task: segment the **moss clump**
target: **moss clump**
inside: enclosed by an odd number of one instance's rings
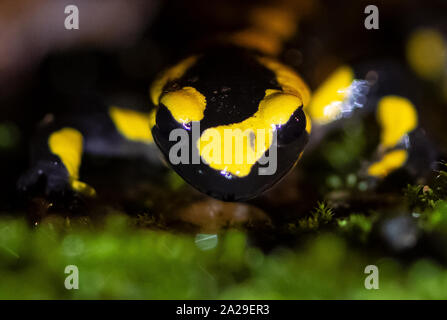
[[[434,180],[432,186],[424,185],[408,185],[405,191],[405,195],[410,209],[424,211],[427,209],[434,209],[438,201],[445,200],[447,199],[447,164],[443,163],[443,167],[438,173],[438,174]]]
[[[289,223],[289,230],[294,231],[298,230],[301,231],[314,231],[331,222],[334,214],[332,208],[328,206],[327,202],[321,201],[323,202],[318,202],[316,207],[311,211],[309,216],[300,219],[295,223]]]
[[[407,199],[409,207],[412,209],[419,209],[423,211],[429,208],[434,208],[437,200],[439,200],[437,196],[429,186],[419,185],[408,185],[405,191],[405,195]]]
[[[431,186],[427,185],[408,185],[405,191],[406,199],[410,209],[413,210],[413,215],[419,219],[419,224],[422,229],[429,232],[433,231],[437,231],[447,235],[447,166],[444,162],[443,169],[439,171]]]
[[[360,240],[362,243],[366,243],[374,224],[378,220],[378,215],[376,214],[371,215],[367,216],[363,214],[356,214],[354,213],[345,218],[337,219],[338,226],[342,232],[348,234],[348,235]]]

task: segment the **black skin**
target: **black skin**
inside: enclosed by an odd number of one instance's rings
[[[209,52],[201,57],[181,78],[166,84],[164,92],[176,90],[188,86],[194,87],[205,96],[207,103],[203,118],[200,122],[200,133],[209,128],[224,125],[241,122],[250,117],[258,111],[259,102],[264,98],[266,89],[281,89],[276,80],[275,74],[257,61],[254,55],[244,50],[232,48],[219,48]],[[279,181],[296,163],[308,140],[308,135],[305,130],[306,124],[306,119],[302,108],[298,108],[287,123],[278,129],[277,170],[273,175],[259,175],[258,170],[261,165],[257,162],[252,168],[250,173],[247,177],[226,176],[211,168],[206,163],[192,164],[191,157],[188,164],[170,165],[173,169],[189,183],[202,192],[216,198],[226,201],[242,201],[256,197]],[[174,120],[166,107],[160,104],[156,118],[156,124],[152,130],[154,139],[169,164],[169,151],[178,141],[169,141],[169,135],[172,129],[184,127]],[[197,141],[193,141],[191,130],[188,130],[190,152],[198,152],[194,147]]]

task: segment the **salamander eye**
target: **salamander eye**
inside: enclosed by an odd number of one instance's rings
[[[290,118],[286,124],[278,126],[277,135],[277,140],[278,146],[282,146],[287,145],[295,141],[301,137],[305,133],[306,129],[306,117],[301,107],[295,111]]]

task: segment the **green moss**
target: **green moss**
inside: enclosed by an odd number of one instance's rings
[[[428,210],[421,214],[420,219],[419,218],[421,228],[427,231],[433,231],[435,230],[447,235],[447,202],[442,200],[438,200],[436,204],[432,210]]]
[[[447,164],[443,163],[442,168],[438,173],[434,181],[432,186],[424,185],[408,185],[405,191],[405,194],[409,207],[414,210],[419,210],[423,211],[427,209],[434,209],[438,201],[447,199]]]
[[[318,202],[316,207],[314,209],[310,214],[310,216],[303,218],[298,221],[298,225],[300,229],[305,230],[316,230],[322,226],[327,224],[331,221],[333,216],[333,212],[326,202]]]
[[[135,225],[135,226],[153,229],[165,229],[166,224],[163,220],[162,217],[158,217],[150,214],[148,213],[138,214],[137,216],[133,221]]]
[[[367,216],[363,214],[352,214],[345,218],[337,219],[337,223],[341,231],[360,240],[363,244],[366,242],[369,236],[372,229],[373,225],[377,220],[378,216],[377,214]]]
[[[417,185],[408,185],[405,191],[405,195],[407,199],[409,207],[414,210],[414,209],[418,209],[423,211],[429,208],[434,208],[437,200],[439,200],[437,196],[429,186]]]
[[[364,151],[365,145],[366,145],[364,129],[363,125],[359,122],[347,122],[340,135],[339,139],[335,140],[327,139],[327,142],[323,144],[322,148],[324,157],[332,167],[338,169],[339,171],[345,168],[351,168],[356,162],[356,161]]]
[[[335,299],[446,298],[447,270],[430,260],[419,260],[404,268],[395,260],[372,255],[350,247],[348,242],[340,235],[323,232],[317,237],[311,236],[303,247],[279,248],[267,254],[251,244],[245,232],[231,231],[213,237],[218,243],[205,250],[197,245],[197,237],[133,228],[127,217],[113,215],[108,218],[103,226],[89,230],[73,224],[70,230],[45,222],[32,229],[21,219],[0,219],[0,298],[36,298],[91,299],[95,298],[196,299],[225,298],[238,299],[289,299],[300,298],[309,299],[320,298]],[[365,267],[370,264],[378,265],[380,273],[380,290],[368,290],[364,288]],[[76,265],[79,270],[79,290],[67,290],[64,286],[66,265]],[[361,218],[351,218],[346,225],[362,225],[368,229]],[[326,206],[320,205],[316,210],[322,216],[331,217]]]
[[[419,219],[419,225],[424,230],[430,232],[435,230],[447,235],[447,171],[444,171],[447,167],[445,163],[442,164],[443,169],[439,171],[431,186],[427,185],[408,185],[405,191],[405,197],[409,207]]]
[[[2,122],[4,123],[0,123],[0,150],[3,149],[9,149],[17,145],[18,142],[20,137],[20,132],[17,126],[13,123],[7,122]]]
[[[388,253],[366,250],[373,244],[372,232],[385,215],[382,211],[349,213],[343,212],[342,218],[335,215],[335,210],[325,202],[319,202],[308,216],[282,225],[272,224],[270,232],[281,239],[284,230],[287,241],[279,240],[267,254],[252,240],[252,232],[230,229],[217,234],[179,234],[166,231],[167,223],[149,211],[132,218],[113,210],[107,210],[105,217],[93,222],[85,218],[66,218],[56,215],[49,216],[32,228],[21,218],[0,216],[0,299],[47,299],[51,298],[68,299],[134,298],[141,299],[355,299],[447,299],[447,267],[434,261],[416,257],[404,265]],[[445,174],[443,170],[431,186],[408,186],[405,197],[416,215],[421,232],[447,235],[447,202],[444,195]],[[380,269],[380,290],[368,290],[364,288],[365,267],[372,264]],[[64,286],[66,265],[76,265],[79,270],[79,290],[67,290]]]

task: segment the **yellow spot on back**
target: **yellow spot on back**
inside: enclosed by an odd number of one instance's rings
[[[298,96],[288,93],[284,93],[278,90],[266,90],[266,95],[259,105],[258,111],[251,117],[239,123],[210,128],[204,131],[197,143],[200,154],[203,160],[212,168],[216,170],[227,172],[239,177],[247,176],[250,172],[252,167],[272,145],[275,126],[287,123],[294,112],[302,105],[302,101]]]
[[[260,103],[258,111],[254,116],[256,118],[262,119],[262,121],[266,121],[270,124],[279,125],[285,124],[289,120],[291,116],[296,110],[300,106],[302,106],[302,101],[300,97],[296,95],[289,93],[285,93],[278,90],[274,90],[268,89],[264,98]]]
[[[93,196],[96,194],[95,190],[86,184],[78,180],[79,178],[79,170],[81,163],[83,148],[83,136],[78,130],[66,127],[51,134],[48,141],[50,151],[54,154],[58,156],[67,170],[69,175],[69,183],[73,189],[89,196]]]
[[[228,40],[232,43],[245,48],[254,49],[264,54],[273,56],[277,55],[281,52],[284,42],[292,37],[296,31],[298,19],[300,15],[307,11],[305,7],[297,8],[293,3],[286,3],[278,4],[276,2],[274,6],[257,6],[247,13],[248,17],[249,25],[246,29],[230,35]]]
[[[182,77],[187,70],[197,61],[197,56],[192,56],[183,60],[174,66],[168,69],[158,76],[156,80],[152,84],[150,90],[150,96],[152,101],[155,106],[157,106],[159,102],[159,99],[163,91],[164,86],[170,81],[172,81]]]
[[[188,123],[192,121],[198,121],[202,120],[206,106],[206,100],[204,96],[198,91],[192,87],[185,87],[179,90],[166,93],[163,95],[160,101],[164,106],[166,106],[171,113],[174,119],[178,122],[184,124]]]
[[[72,179],[74,180],[69,181],[72,189],[85,195],[91,197],[96,196],[96,190],[87,184],[81,181]]]
[[[430,80],[436,80],[444,71],[447,65],[447,44],[441,34],[435,30],[427,28],[419,29],[412,33],[407,43],[406,50],[407,60],[414,71],[421,77]]]
[[[378,121],[382,129],[381,132],[381,144],[386,148],[395,146],[404,136],[417,127],[418,119],[416,110],[413,104],[406,98],[398,96],[385,96],[378,102],[377,117]]]
[[[309,106],[306,110],[311,118],[318,123],[325,124],[334,120],[340,115],[342,104],[348,94],[348,90],[354,79],[354,74],[352,69],[347,66],[342,66],[329,76],[325,82],[315,91]]]
[[[49,146],[51,152],[59,157],[65,166],[68,172],[70,177],[77,179],[79,178],[79,170],[83,149],[83,139],[82,134],[78,131],[72,128],[64,128],[51,134],[49,138]]]
[[[109,108],[109,114],[117,129],[124,137],[130,140],[138,142],[149,143],[153,143],[153,138],[151,132],[151,127],[152,129],[155,113],[155,109],[150,113],[144,113],[133,110],[113,106]]]
[[[380,161],[373,164],[368,168],[368,175],[379,178],[384,178],[393,171],[399,168],[404,165],[408,157],[407,150],[394,150],[384,155]]]

